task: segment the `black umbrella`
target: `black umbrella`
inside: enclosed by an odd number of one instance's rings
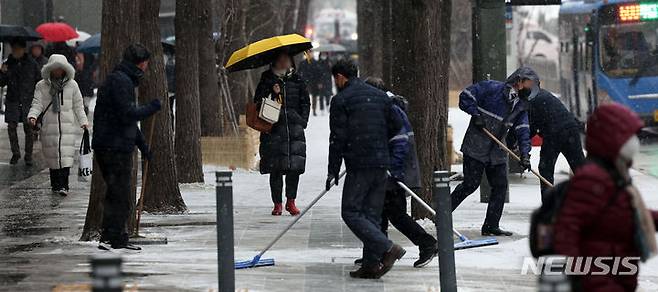
[[[101,47],[101,34],[100,33],[93,35],[86,40],[80,43],[76,49],[78,52],[87,53],[92,53],[96,54],[100,53]],[[172,52],[174,52],[175,40],[170,40],[166,39],[168,40],[162,41],[163,48]]]
[[[22,26],[12,25],[0,25],[0,42],[9,42],[13,40],[35,41],[41,39],[41,35],[31,28]]]

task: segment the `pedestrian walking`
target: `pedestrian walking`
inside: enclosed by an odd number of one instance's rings
[[[331,96],[333,95],[332,85],[331,66],[331,62],[329,58],[329,53],[325,52],[321,52],[319,55],[319,59],[317,65],[319,71],[318,82],[317,84],[318,88],[318,102],[320,106],[320,111],[324,111],[326,106],[327,111],[330,105]]]
[[[255,104],[262,104],[264,99],[269,98],[277,101],[281,104],[281,108],[278,121],[273,126],[269,133],[261,132],[259,151],[261,157],[260,164],[260,174],[269,174],[271,197],[274,204],[271,214],[277,216],[282,214],[282,196],[285,176],[285,189],[286,203],[285,208],[293,217],[301,212],[294,203],[298,193],[299,176],[305,172],[306,160],[306,141],[304,132],[308,123],[310,108],[310,98],[305,83],[295,71],[292,57],[284,52],[280,52],[268,70],[262,73],[260,81],[257,86],[254,98]]]
[[[148,67],[150,52],[140,44],[132,44],[125,49],[122,60],[108,76],[99,91],[94,116],[94,123],[92,145],[97,163],[106,185],[106,190],[103,213],[101,244],[110,244],[113,249],[124,248],[138,250],[142,249],[128,243],[128,234],[126,230],[126,222],[131,213],[130,205],[130,186],[132,174],[132,154],[136,145],[139,145],[142,156],[148,159],[151,156],[137,123],[160,111],[161,105],[159,98],[152,100],[149,104],[141,106],[136,105],[135,89],[138,85]]]
[[[66,42],[52,42],[47,44],[45,51],[45,55],[48,59],[52,54],[57,54],[64,55],[68,61],[71,65],[76,66],[76,53],[74,49],[68,46]]]
[[[392,99],[394,111],[398,116],[403,125],[399,133],[389,140],[389,149],[391,157],[390,176],[387,183],[386,192],[381,224],[382,230],[386,235],[389,226],[389,222],[419,248],[419,259],[414,262],[414,267],[419,268],[426,266],[437,254],[438,248],[436,239],[425,231],[407,212],[406,191],[397,184],[398,181],[403,183],[412,190],[417,191],[421,189],[420,171],[413,129],[406,113],[407,101],[404,97],[394,94],[387,89],[382,79],[370,77],[364,81],[370,85],[385,92]]]
[[[397,260],[401,258],[406,252],[403,248],[389,240],[381,230],[382,214],[385,198],[387,175],[391,162],[388,141],[400,132],[403,124],[394,110],[392,100],[383,92],[363,82],[357,77],[358,68],[351,60],[345,59],[336,63],[332,68],[332,74],[339,92],[331,101],[330,114],[330,138],[328,172],[325,189],[330,189],[332,183],[338,184],[339,172],[344,158],[347,173],[342,194],[341,213],[344,222],[363,243],[363,264],[358,270],[350,272],[350,276],[356,278],[379,278],[388,272]]]
[[[44,46],[42,42],[40,41],[35,41],[37,42],[33,42],[30,46],[30,56],[35,60],[38,65],[39,72],[41,72],[42,67],[48,62],[48,58],[45,56],[44,51]]]
[[[88,113],[89,104],[94,95],[94,91],[95,85],[93,76],[97,66],[94,55],[89,53],[84,53],[78,52],[76,59],[76,83],[77,81],[79,86],[83,97],[85,109],[85,113]]]
[[[312,111],[314,116],[317,116],[318,103],[322,113],[326,106],[328,109],[330,97],[332,95],[331,74],[331,66],[329,62],[327,52],[321,52],[318,60],[312,59],[312,58],[307,62],[302,62],[300,65],[299,73],[307,84],[309,93],[312,98]]]
[[[507,169],[507,153],[482,131],[487,130],[504,142],[510,129],[513,129],[521,154],[521,167],[525,170],[530,169],[530,154],[529,124],[527,112],[527,100],[537,95],[539,79],[536,73],[530,68],[524,67],[518,69],[503,82],[492,80],[486,80],[472,85],[463,90],[459,97],[459,108],[472,116],[461,147],[464,156],[463,161],[463,182],[457,186],[451,194],[453,211],[459,206],[464,199],[478,189],[484,172],[491,186],[491,191],[485,219],[481,232],[483,236],[512,236],[511,232],[501,229],[499,223],[503,212],[505,196],[508,188]]]
[[[43,67],[41,72],[42,80],[37,83],[31,107],[28,114],[29,123],[34,127],[40,126],[42,150],[45,160],[50,172],[51,188],[52,192],[64,196],[68,196],[69,186],[69,175],[70,169],[73,165],[79,144],[80,128],[87,130],[88,121],[84,111],[83,99],[78,85],[74,79],[75,71],[63,55],[53,54],[49,59],[47,64]],[[37,120],[41,116],[42,125],[37,125]]]
[[[539,134],[543,139],[540,155],[540,161],[538,166],[540,174],[550,182],[554,183],[554,171],[557,158],[561,154],[566,158],[572,171],[573,171],[583,164],[585,159],[582,148],[581,138],[581,134],[583,130],[576,118],[563,104],[560,100],[547,90],[541,89],[536,97],[529,100],[530,137]],[[542,201],[545,201],[544,194],[548,186],[542,183],[541,185]]]
[[[21,154],[17,130],[18,124],[23,124],[23,129],[25,136],[24,162],[28,166],[33,165],[32,154],[34,137],[32,132],[32,128],[27,121],[27,116],[34,96],[35,86],[37,82],[42,78],[37,63],[30,57],[26,51],[26,42],[22,40],[15,40],[10,43],[11,53],[0,69],[0,86],[7,86],[5,102],[5,121],[8,125],[8,133],[12,154],[10,164],[15,165],[21,159]]]
[[[629,170],[640,148],[640,142],[637,135],[643,126],[641,119],[629,109],[617,104],[606,104],[597,107],[587,121],[586,146],[588,161],[576,170],[573,178],[569,181],[563,201],[554,225],[554,248],[556,254],[572,257],[587,257],[606,265],[619,273],[601,270],[600,265],[595,265],[582,275],[573,276],[574,291],[635,291],[637,284],[638,269],[631,270],[624,264],[617,269],[618,260],[636,265],[647,260],[658,252],[655,235],[658,224],[658,212],[648,210],[638,190],[633,184]]]

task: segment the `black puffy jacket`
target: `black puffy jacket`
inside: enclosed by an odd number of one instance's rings
[[[152,104],[141,106],[137,106],[136,101],[135,89],[138,85],[143,72],[132,63],[125,62],[121,62],[106,79],[104,83],[99,90],[94,115],[94,121],[92,147],[95,150],[125,152],[133,152],[136,145],[136,141],[142,137],[141,132],[136,122],[145,119],[160,109]]]
[[[581,128],[581,126],[574,115],[568,110],[558,98],[548,91],[541,89],[538,95],[529,101],[530,107],[528,111],[530,123],[530,135],[532,136],[538,133],[545,138],[557,137],[561,137],[560,134],[567,133],[566,130]]]
[[[306,85],[299,75],[293,72],[282,77],[276,76],[270,69],[262,73],[260,81],[255,91],[254,102],[260,104],[263,98],[274,98],[273,85],[278,83],[282,89],[283,103],[278,122],[274,124],[270,133],[260,133],[260,170],[261,174],[272,173],[293,173],[300,174],[305,172],[306,150],[306,143],[304,131],[308,123],[310,108],[310,100]]]
[[[390,168],[389,140],[399,132],[403,125],[400,118],[393,108],[393,101],[384,92],[366,84],[357,78],[353,78],[347,83],[345,88],[332,98],[330,110],[330,130],[329,163],[328,172],[337,176],[344,158],[347,169],[372,168]]]
[[[38,68],[38,64],[26,54],[21,58],[17,59],[10,54],[4,64],[9,68],[6,73],[0,71],[0,86],[7,86],[6,98],[5,119],[6,122],[21,122],[25,121],[33,99],[36,84],[41,78],[41,74]]]

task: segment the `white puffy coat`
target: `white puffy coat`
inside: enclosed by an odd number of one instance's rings
[[[60,106],[61,110],[58,114],[52,110],[52,104],[43,117],[43,124],[41,130],[41,137],[42,149],[48,168],[57,169],[68,167],[72,167],[79,148],[82,130],[81,126],[89,123],[84,110],[83,99],[77,83],[74,79],[75,70],[63,55],[53,54],[49,59],[47,64],[43,67],[41,73],[43,79],[36,84],[35,94],[28,117],[36,119],[48,106],[52,100],[50,93],[50,72],[57,67],[65,70],[68,80],[63,89],[63,96]]]

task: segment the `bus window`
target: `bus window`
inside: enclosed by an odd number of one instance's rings
[[[658,22],[636,22],[638,23],[617,24],[603,25],[600,30],[600,41],[601,63],[603,70],[611,77],[654,76],[658,75],[658,63],[656,60],[658,53],[657,35],[658,27]]]

